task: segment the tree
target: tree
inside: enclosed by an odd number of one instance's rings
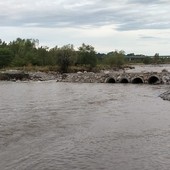
[[[75,55],[74,46],[70,44],[66,45],[65,45],[62,47],[57,49],[57,62],[60,68],[60,71],[63,73],[67,73],[68,71],[69,66],[72,64],[73,60],[73,56]]]
[[[143,63],[146,64],[151,64],[152,62],[152,61],[151,57],[146,57],[143,59]]]
[[[155,53],[154,57],[153,58],[154,64],[158,64],[160,61],[159,62],[160,57],[159,59],[159,53]]]
[[[97,58],[96,53],[93,46],[89,45],[85,45],[84,42],[81,47],[78,48],[79,50],[78,54],[79,52],[78,59],[78,63],[82,65],[89,65],[91,69],[92,68],[95,67],[97,63]]]
[[[37,59],[38,65],[43,66],[49,65],[48,54],[48,47],[44,46],[43,48],[41,45],[41,47],[37,49]]]
[[[25,66],[33,63],[37,63],[35,62],[36,58],[35,60],[37,50],[36,47],[37,42],[38,44],[38,40],[30,39],[24,39],[18,38],[14,41],[10,42],[8,46],[11,51],[14,58],[13,57],[12,65],[15,66]]]
[[[7,48],[7,44],[4,40],[3,42],[0,38],[0,48]]]
[[[7,48],[0,48],[0,68],[5,67],[10,65],[12,58],[11,51]]]
[[[106,57],[106,64],[110,65],[112,68],[114,66],[119,68],[120,67],[125,63],[125,59],[124,55],[125,57],[124,51],[115,51],[108,53]]]
[[[50,49],[48,53],[48,57],[50,61],[51,65],[54,65],[52,66],[57,65],[58,65],[58,46],[54,46],[56,47]]]

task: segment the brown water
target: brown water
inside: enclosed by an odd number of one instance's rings
[[[161,100],[158,95],[167,90],[168,86],[163,85],[157,86],[146,85],[120,84],[85,84],[57,83],[53,82],[0,82],[0,170],[96,170],[170,170],[170,102]]]

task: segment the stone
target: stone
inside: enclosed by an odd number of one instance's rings
[[[170,90],[166,92],[165,92],[158,96],[160,97],[164,100],[166,100],[170,101]]]
[[[168,70],[167,69],[163,69],[162,72],[168,72]]]
[[[77,74],[81,74],[83,73],[79,71],[78,73],[77,71]]]

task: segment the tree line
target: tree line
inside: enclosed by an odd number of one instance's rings
[[[61,47],[56,46],[50,49],[47,47],[39,47],[39,40],[35,39],[25,39],[17,38],[17,39],[8,43],[4,41],[0,40],[0,68],[10,67],[14,67],[35,66],[58,66],[60,72],[68,72],[69,67],[72,66],[78,67],[79,66],[84,66],[90,69],[94,68],[97,64],[101,64],[113,66],[115,65],[117,66],[121,66],[125,61],[124,56],[124,52],[122,51],[117,51],[111,52],[106,55],[107,54],[100,54],[96,52],[94,47],[83,43],[78,49],[79,50],[75,50],[73,45],[71,44],[65,45]]]

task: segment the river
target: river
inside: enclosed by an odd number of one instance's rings
[[[0,82],[0,170],[170,170],[170,102],[162,100],[158,96],[170,87],[166,85],[149,85],[119,84],[91,84],[69,83],[57,83],[54,80],[45,82]]]

